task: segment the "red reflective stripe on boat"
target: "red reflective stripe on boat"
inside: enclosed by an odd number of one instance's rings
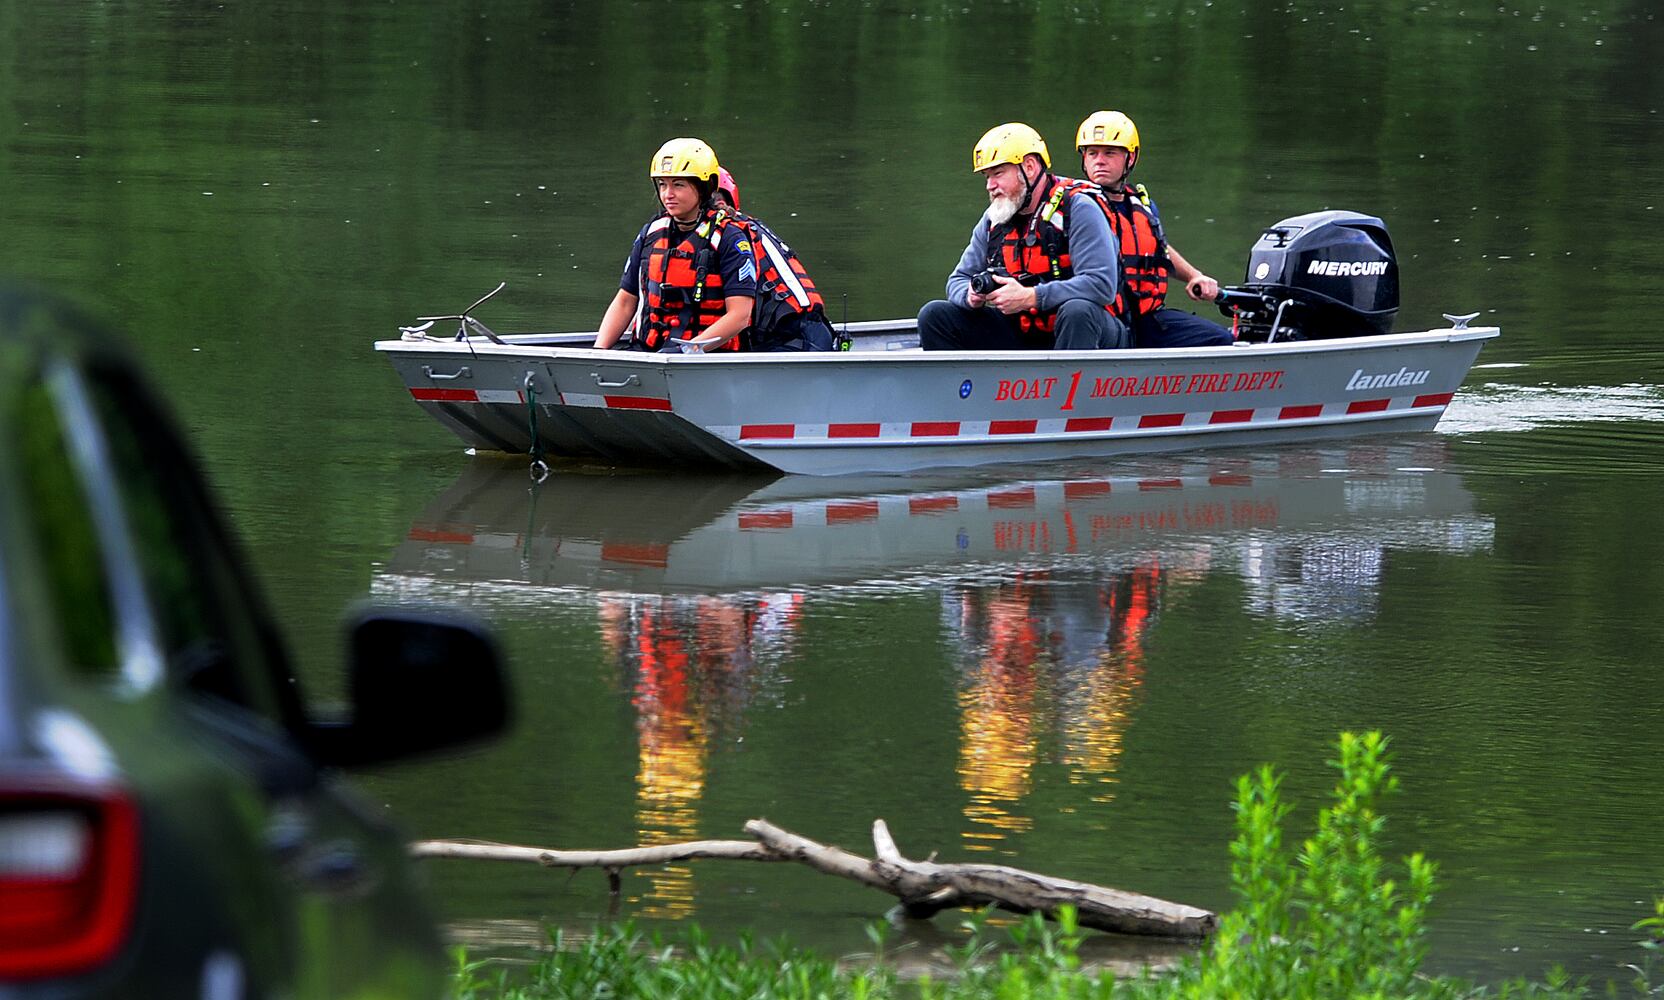
[[[989,431],[990,435],[1030,434],[1035,432],[1037,427],[1037,420],[996,420],[990,422]]]
[[[1090,482],[1068,482],[1064,484],[1064,496],[1066,500],[1076,500],[1108,495],[1112,489],[1111,484],[1106,481],[1094,481]]]
[[[772,425],[742,425],[740,435],[740,440],[761,438],[772,439],[789,439],[794,437],[795,431],[795,424],[774,424]]]
[[[877,423],[837,423],[828,425],[828,438],[875,438],[881,435],[881,425]]]
[[[1320,415],[1322,410],[1322,404],[1315,405],[1291,406],[1284,407],[1279,411],[1278,420],[1298,419],[1316,417]]]
[[[477,402],[476,390],[466,389],[436,388],[410,388],[414,399],[426,401],[461,402]]]
[[[1218,473],[1209,477],[1209,484],[1216,486],[1247,486],[1252,484],[1252,477],[1244,474]]]
[[[472,532],[448,530],[441,528],[430,528],[412,527],[407,534],[407,540],[434,542],[471,544],[475,538]]]
[[[1148,414],[1141,417],[1138,426],[1142,428],[1150,428],[1171,427],[1180,425],[1184,418],[1184,413],[1176,414]]]
[[[1370,400],[1356,401],[1349,404],[1347,410],[1347,414],[1378,412],[1386,410],[1390,403],[1390,399],[1380,399],[1376,400]]]
[[[908,498],[909,514],[928,514],[940,512],[957,510],[958,504],[957,496],[943,496],[941,497],[918,497]]]
[[[1453,398],[1454,393],[1445,393],[1416,396],[1411,406],[1416,407],[1444,406],[1449,404]]]
[[[1255,412],[1251,409],[1214,411],[1209,420],[1209,424],[1220,424],[1250,422]]]
[[[987,507],[991,509],[1004,509],[1031,508],[1035,506],[1036,492],[1032,486],[1008,490],[992,491],[988,493],[986,499]]]
[[[1177,489],[1181,489],[1183,485],[1182,480],[1177,478],[1168,479],[1144,479],[1139,481],[1138,486],[1140,491],[1147,491]]]
[[[960,422],[913,422],[911,426],[911,437],[937,436],[958,436],[960,427]]]
[[[1112,429],[1113,417],[1099,417],[1097,418],[1069,418],[1065,424],[1065,432],[1099,431]]]
[[[877,500],[862,500],[864,501],[830,502],[825,505],[825,518],[828,525],[877,519],[879,512],[879,506]]]
[[[669,546],[665,544],[649,543],[636,543],[602,542],[600,556],[602,561],[622,564],[661,568],[667,567]]]
[[[793,514],[789,509],[779,511],[769,511],[741,513],[738,518],[738,525],[741,530],[789,528],[793,526]]]
[[[610,408],[636,409],[662,411],[672,411],[670,400],[663,398],[622,396],[609,396],[603,397],[606,406]]]

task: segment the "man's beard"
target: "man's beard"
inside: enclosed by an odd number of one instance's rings
[[[1017,214],[1021,204],[1021,198],[1009,198],[997,195],[990,195],[990,206],[987,212],[990,223],[997,226],[1008,222]]]

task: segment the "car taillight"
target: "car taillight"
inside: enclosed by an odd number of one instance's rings
[[[9,788],[0,782],[0,980],[67,974],[87,970],[111,959],[126,938],[132,919],[138,879],[138,822],[136,809],[126,794],[106,789]]]

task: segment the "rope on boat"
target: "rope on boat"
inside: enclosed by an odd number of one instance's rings
[[[532,460],[529,471],[534,482],[542,483],[549,473],[549,466],[545,460],[538,427],[536,383],[534,373],[527,371],[524,382],[528,411],[528,425],[530,442],[529,453]]]

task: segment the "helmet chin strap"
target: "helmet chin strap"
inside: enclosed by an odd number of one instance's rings
[[[1020,213],[1025,215],[1030,214],[1028,210],[1029,202],[1036,185],[1026,172],[1027,155],[1018,165],[1020,172],[1024,179],[1024,192],[1019,208]]]

